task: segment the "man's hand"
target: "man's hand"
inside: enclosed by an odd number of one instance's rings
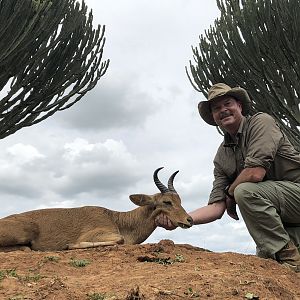
[[[173,230],[177,227],[175,226],[174,226],[167,216],[163,214],[158,215],[155,219],[155,223],[157,226],[165,228],[167,230]]]
[[[234,199],[227,196],[225,201],[226,205],[227,214],[232,218],[236,220],[240,220],[239,219],[236,209],[236,203]]]

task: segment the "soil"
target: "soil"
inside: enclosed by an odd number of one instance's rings
[[[295,273],[274,261],[259,258],[254,256],[235,253],[216,253],[200,248],[185,244],[175,244],[169,240],[163,240],[156,244],[128,245],[121,245],[87,249],[56,252],[14,251],[0,253],[0,299],[7,300],[39,299],[76,300],[131,300],[208,299],[282,299],[293,300],[300,299],[300,273]]]

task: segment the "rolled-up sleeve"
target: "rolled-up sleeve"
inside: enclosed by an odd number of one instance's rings
[[[277,150],[281,143],[283,135],[279,127],[276,123],[272,117],[263,113],[258,115],[251,120],[251,124],[249,124],[249,131],[247,136],[248,144],[244,165],[245,168],[258,167],[262,167],[268,170],[274,160]]]

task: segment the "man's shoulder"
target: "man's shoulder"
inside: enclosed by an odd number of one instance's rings
[[[270,121],[270,120],[274,121],[274,119],[270,114],[263,112],[259,112],[255,113],[255,114],[248,117],[248,120],[263,120]]]
[[[267,113],[261,112],[259,112],[247,117],[247,123],[251,126],[259,125],[274,124],[275,126],[276,122],[275,119],[270,115]]]

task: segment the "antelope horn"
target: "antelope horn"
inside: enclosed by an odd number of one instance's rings
[[[169,192],[168,188],[162,184],[158,178],[158,175],[157,175],[160,170],[164,168],[162,167],[159,168],[154,171],[153,177],[155,184],[162,194],[167,193],[165,192]]]
[[[177,193],[173,185],[173,181],[176,175],[179,171],[179,170],[177,171],[171,175],[168,181],[168,190],[171,192],[173,192],[177,194]]]

